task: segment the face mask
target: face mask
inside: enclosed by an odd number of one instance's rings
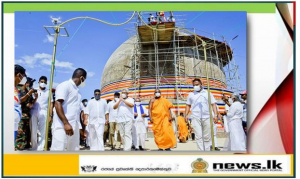
[[[136,102],[136,104],[135,102],[136,106],[140,106],[140,102]]]
[[[128,96],[126,94],[122,94],[122,98],[126,98]]]
[[[88,103],[86,102],[84,102],[84,104],[86,107]]]
[[[117,100],[118,102],[119,98],[114,98],[116,102]]]
[[[233,102],[232,98],[229,98],[228,102],[232,104]]]
[[[199,87],[201,86],[194,86],[194,91],[195,91],[199,92],[201,88]]]
[[[161,95],[161,93],[155,93],[155,94],[156,97],[160,97]]]
[[[79,86],[83,88],[85,85],[85,79],[83,82],[81,79],[81,84]]]
[[[42,88],[44,88],[48,85],[44,83],[40,83],[39,86]]]
[[[29,91],[31,89],[28,87],[25,88]]]
[[[26,77],[22,77],[24,78],[20,81],[19,85],[20,84],[24,85],[27,81],[27,78]]]
[[[100,99],[100,95],[95,95],[95,99],[98,100]]]

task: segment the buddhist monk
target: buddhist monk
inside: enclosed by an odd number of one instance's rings
[[[185,120],[183,116],[183,113],[180,113],[180,116],[177,117],[178,129],[178,137],[180,142],[185,143],[186,143],[187,138],[189,133],[187,126],[187,122],[186,124]]]
[[[156,145],[158,146],[159,150],[160,151],[164,150],[169,151],[176,145],[176,140],[173,128],[172,127],[172,120],[171,109],[174,105],[166,99],[162,97],[161,98],[161,93],[159,89],[156,89],[154,95],[155,93],[155,97],[150,100],[149,107],[149,114],[150,122],[153,123],[153,131]]]

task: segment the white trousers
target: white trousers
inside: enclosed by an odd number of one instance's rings
[[[132,120],[124,122],[122,122],[117,124],[118,128],[120,132],[121,137],[123,146],[125,148],[122,150],[127,151],[131,151],[131,146],[133,141],[132,140]]]
[[[45,141],[46,123],[47,114],[47,110],[41,110],[33,114],[30,121],[31,137],[32,150],[44,151]]]
[[[211,137],[210,120],[209,118],[205,119],[196,118],[192,118],[192,122],[191,123],[194,130],[195,136],[196,141],[198,149],[200,149],[200,151],[210,151]]]
[[[89,141],[90,139],[89,134],[90,136],[89,131],[89,125],[87,125],[85,129],[87,133],[86,144],[87,146],[91,146],[89,144],[90,142]]]
[[[227,116],[225,115],[223,116],[224,128],[225,132],[227,135],[228,136],[225,140],[223,148],[225,151],[228,151],[230,147],[229,148],[230,142],[230,135],[229,131],[230,132],[229,130]]]
[[[217,124],[213,123],[214,137],[215,148],[216,147],[218,147],[218,143],[217,139],[216,135],[217,137]],[[212,141],[211,139],[210,145],[212,145]],[[210,127],[210,126],[209,125],[209,127]]]
[[[224,124],[224,128],[225,132],[229,133],[230,131],[229,130],[227,117],[225,114],[223,117]]]
[[[138,132],[137,126],[134,123],[133,125],[132,132],[133,144],[137,150],[138,149],[140,145],[142,148],[146,148],[145,147],[146,133],[142,133]]]
[[[230,141],[229,148],[228,150],[235,151],[245,151],[246,149],[246,145],[245,134],[242,125],[242,120],[240,119],[233,119],[229,121],[228,126],[230,131],[229,136]]]
[[[104,143],[103,139],[104,129],[105,124],[104,123],[102,124],[89,124],[89,138],[90,150],[103,151],[104,151]]]
[[[52,131],[52,140],[51,151],[75,151],[79,150],[79,138],[80,136],[79,131],[79,127],[77,121],[75,125],[76,126],[72,126],[73,128],[74,134],[71,136],[66,135],[64,128],[54,128]]]
[[[142,146],[140,147],[145,148],[146,133],[145,135],[145,133],[142,133],[138,134],[135,136],[132,137],[135,138],[135,141],[134,145],[137,150],[139,146]]]
[[[226,132],[225,132],[227,135],[227,137],[224,142],[223,149],[225,151],[229,151],[229,150],[230,146],[229,148],[230,142],[230,135],[229,137],[230,134]]]

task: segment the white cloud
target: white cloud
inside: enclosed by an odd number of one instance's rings
[[[54,42],[54,37],[50,35],[46,35],[46,38],[44,39],[43,40],[44,43],[50,42],[50,43]]]
[[[33,68],[37,66],[38,64],[38,60],[40,65],[44,65],[51,66],[52,62],[52,55],[44,53],[37,53],[32,56],[28,56],[28,55],[23,56],[19,59],[15,60],[15,63],[18,64],[23,64],[30,68]],[[66,68],[64,69],[74,70],[75,68],[73,63],[69,62],[62,61],[56,60],[55,63],[55,67]]]
[[[87,72],[87,76],[89,77],[93,77],[95,74],[95,72]]]
[[[15,44],[15,48],[19,47],[18,44]]]
[[[23,56],[19,59],[15,60],[15,63],[19,64],[23,64],[30,68],[32,68],[36,67],[36,64],[38,60],[52,59],[52,55],[44,53],[37,53],[32,56],[28,56],[28,55]]]
[[[35,59],[33,56],[29,56],[25,55],[26,56],[21,57],[21,59],[18,59],[14,61],[18,64],[23,64],[27,66],[27,67],[34,68],[35,65],[37,60],[39,59]]]
[[[72,70],[75,69],[73,65],[74,64],[70,62],[66,62],[57,60],[55,62],[55,67],[58,67],[70,69]],[[51,66],[52,60],[53,59],[42,59],[41,64],[46,65],[47,65]]]

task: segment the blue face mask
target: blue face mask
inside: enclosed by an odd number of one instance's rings
[[[98,100],[100,99],[100,95],[95,95],[95,99]]]

